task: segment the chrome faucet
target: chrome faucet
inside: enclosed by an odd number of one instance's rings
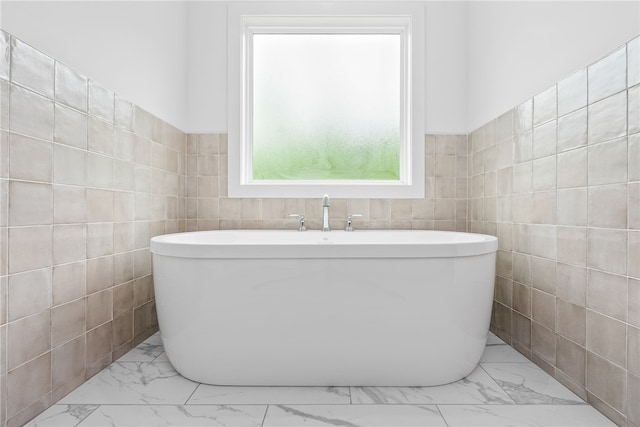
[[[329,209],[330,205],[329,201],[329,197],[326,193],[323,197],[322,202],[323,213],[322,220],[322,226],[321,231],[326,232],[331,231],[331,229],[329,225]]]

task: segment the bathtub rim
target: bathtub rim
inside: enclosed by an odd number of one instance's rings
[[[211,230],[168,234],[153,237],[150,242],[150,250],[152,254],[183,258],[205,259],[306,258],[444,258],[473,256],[497,252],[498,248],[497,237],[484,234],[462,232],[431,230],[360,230],[352,232],[334,231],[327,233],[312,230],[304,232],[293,230]],[[259,242],[243,241],[239,242],[179,241],[180,237],[198,235],[202,236],[219,234],[248,236],[257,233],[263,236],[271,233],[274,237],[283,234],[289,237],[299,237],[297,242]],[[464,236],[472,239],[467,241],[447,241],[431,242],[427,241],[394,242],[387,239],[394,234],[405,235],[409,233],[423,236],[436,235],[442,237],[448,235]],[[357,242],[357,236],[379,234],[386,236],[379,242]],[[330,240],[338,234],[343,241],[338,242]],[[345,242],[344,238],[349,238],[353,232],[354,242]]]

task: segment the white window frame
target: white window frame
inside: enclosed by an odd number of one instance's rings
[[[325,193],[340,198],[424,198],[424,7],[421,2],[342,2],[230,2],[228,8],[228,197],[286,198],[318,197]],[[340,181],[330,180],[252,181],[252,153],[251,148],[252,128],[252,69],[251,58],[252,36],[257,33],[298,34],[302,33],[321,34],[399,34],[402,40],[401,97],[401,120],[400,177],[399,181],[358,180]]]

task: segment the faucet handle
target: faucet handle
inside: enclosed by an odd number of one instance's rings
[[[359,213],[354,213],[349,215],[348,214],[347,223],[345,229],[345,231],[349,232],[353,231],[352,222],[352,218],[357,217],[363,217],[363,214]]]
[[[292,213],[287,216],[292,217],[298,217],[299,219],[299,224],[298,231],[306,231],[304,215],[295,213]]]

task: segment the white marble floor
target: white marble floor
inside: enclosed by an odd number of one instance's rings
[[[32,421],[28,426],[115,426],[119,427],[172,426],[243,426],[260,427],[307,426],[378,427],[431,426],[530,426],[561,427],[614,426],[610,421],[528,360],[490,333],[485,352],[479,365],[468,377],[455,383],[434,387],[229,387],[205,385],[190,381],[177,374],[164,354],[160,336],[156,334],[112,364]]]

